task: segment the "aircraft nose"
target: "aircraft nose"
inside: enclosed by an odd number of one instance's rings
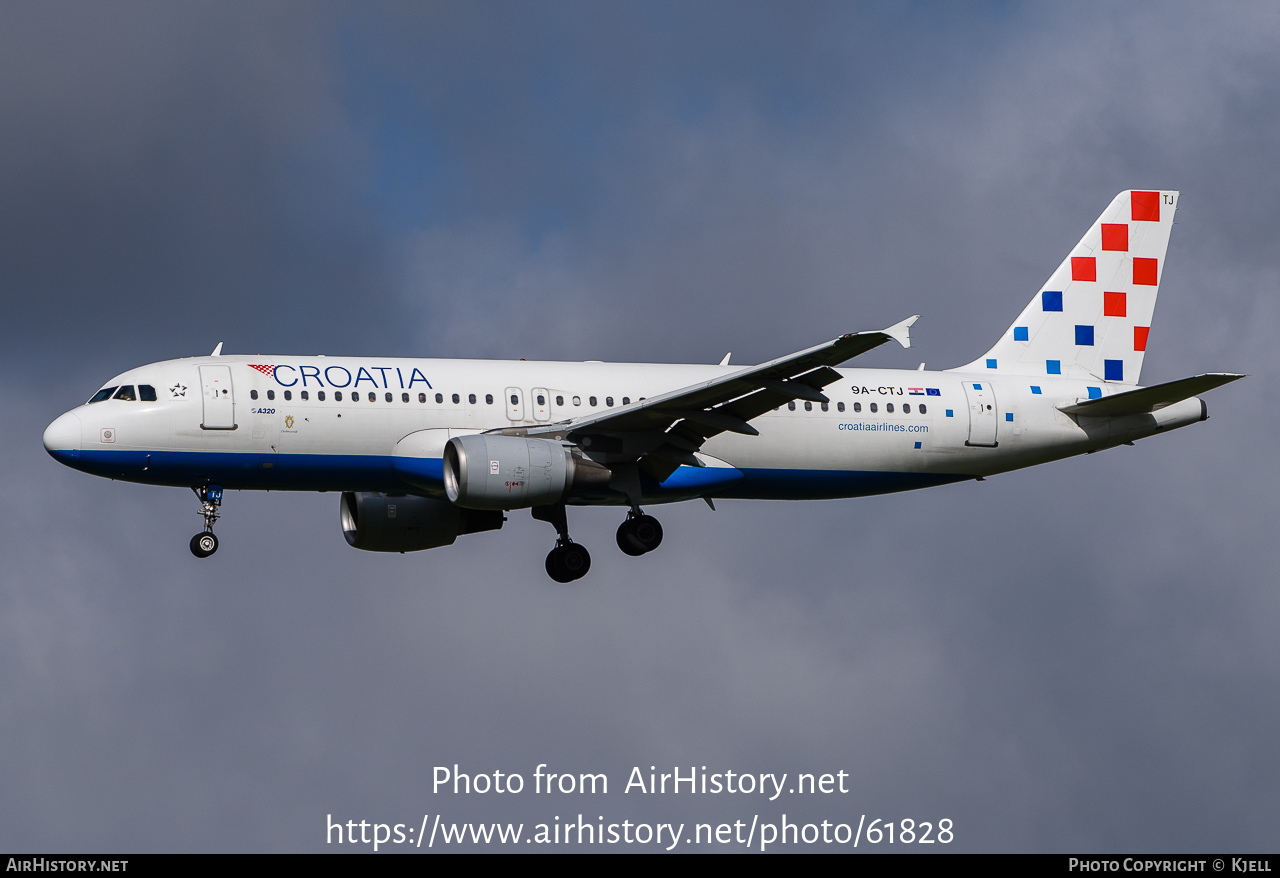
[[[55,419],[46,429],[43,435],[43,443],[47,452],[61,463],[72,465],[78,460],[82,442],[82,423],[75,413],[68,412]]]

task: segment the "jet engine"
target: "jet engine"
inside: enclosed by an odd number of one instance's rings
[[[410,495],[346,492],[341,495],[340,518],[345,538],[350,545],[361,550],[401,553],[451,545],[460,535],[500,529],[504,521],[501,511],[464,509],[442,500]]]
[[[445,488],[448,499],[462,508],[504,510],[553,504],[575,492],[606,489],[612,474],[608,468],[584,457],[571,446],[556,441],[492,434],[472,434],[451,438],[445,447],[443,468]]]

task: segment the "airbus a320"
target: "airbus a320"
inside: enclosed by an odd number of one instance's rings
[[[1244,376],[1213,372],[1145,388],[1138,384],[1179,193],[1135,190],[1119,193],[990,350],[969,364],[943,371],[836,368],[890,340],[909,348],[912,317],[886,329],[849,333],[802,351],[755,366],[674,364],[222,355],[158,362],[124,372],[47,427],[43,446],[60,463],[100,477],[193,489],[205,527],[189,541],[193,555],[205,559],[219,548],[214,531],[226,490],[341,491],[340,523],[348,544],[369,551],[406,552],[452,545],[459,536],[500,529],[509,510],[528,509],[558,533],[544,566],[553,580],[567,583],[588,573],[589,551],[569,536],[566,506],[611,506],[626,509],[616,537],[620,551],[635,557],[659,548],[664,530],[643,507],[685,500],[849,498],[937,486],[986,476],[1123,444],[1207,419],[1207,407],[1196,395]]]

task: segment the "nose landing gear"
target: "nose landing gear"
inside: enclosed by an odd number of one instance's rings
[[[633,509],[617,530],[617,544],[623,552],[631,556],[640,556],[657,548],[662,543],[663,531],[658,519]]]
[[[566,512],[563,504],[535,507],[531,510],[534,518],[550,523],[556,528],[558,536],[556,545],[546,557],[545,568],[549,576],[556,582],[565,583],[584,577],[590,568],[590,555],[586,548],[572,541],[568,533]]]
[[[204,486],[193,489],[201,503],[200,514],[204,517],[205,529],[192,537],[189,546],[193,555],[198,558],[210,557],[217,550],[219,543],[213,531],[213,525],[220,516],[219,509],[222,501],[223,491],[222,486]]]

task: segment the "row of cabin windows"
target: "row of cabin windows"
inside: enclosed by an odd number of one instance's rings
[[[360,391],[352,391],[347,395],[351,402],[360,402]],[[546,406],[545,395],[539,394],[535,397],[537,406]],[[340,391],[333,391],[334,400],[341,403],[344,399],[344,392]],[[444,393],[434,393],[434,399],[437,404],[444,404]],[[417,395],[418,402],[425,404],[428,400],[427,394],[420,391]],[[400,395],[402,402],[407,403],[411,402],[411,394],[403,391]],[[468,404],[477,405],[477,394],[467,394]],[[511,405],[520,406],[520,397],[513,393],[510,398]],[[303,389],[299,394],[299,399],[305,401],[310,399],[309,391]],[[275,400],[276,396],[273,388],[265,391],[267,400]],[[286,390],[282,392],[283,400],[289,401],[293,399],[292,391]],[[461,394],[454,393],[451,397],[452,404],[461,404]],[[114,388],[109,388],[99,392],[92,401],[97,401]],[[371,391],[366,395],[369,402],[377,402],[377,393]],[[484,398],[485,404],[491,405],[495,402],[492,394],[485,394]],[[316,391],[316,396],[319,401],[326,401],[326,391]],[[613,407],[615,398],[609,396],[605,398],[605,407]],[[256,401],[259,397],[259,391],[253,388],[250,392],[250,398]],[[564,406],[564,396],[556,395],[555,400],[557,406]],[[389,403],[394,401],[394,393],[385,392],[385,401]],[[596,407],[598,403],[597,397],[589,396],[588,404]],[[572,403],[576,406],[581,405],[581,397],[573,396]],[[629,397],[623,396],[622,405],[629,405],[631,401]],[[150,399],[154,400],[154,389],[148,388],[151,393]]]
[[[912,405],[904,402],[901,406],[903,414],[912,414]],[[856,413],[862,412],[862,402],[854,402],[851,409]],[[885,403],[886,413],[895,413],[895,403]],[[870,413],[878,413],[878,404],[873,402],[868,404]],[[927,414],[927,404],[918,404],[918,414]],[[787,402],[788,411],[796,411],[797,405],[795,401]],[[807,401],[803,403],[805,411],[813,411],[813,403]],[[837,402],[837,412],[844,412],[846,407],[844,402]],[[820,403],[821,411],[825,412],[829,410],[829,403]]]
[[[88,403],[95,403],[110,399],[129,401],[157,401],[157,395],[154,387],[150,385],[137,385],[136,394],[134,385],[124,385],[104,388],[99,391],[90,399]]]

